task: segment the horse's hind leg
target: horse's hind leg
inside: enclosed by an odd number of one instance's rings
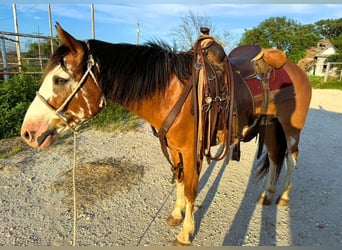
[[[300,130],[293,128],[287,128],[285,125],[285,130],[287,146],[286,161],[286,165],[287,169],[284,182],[282,193],[279,197],[277,201],[277,204],[283,206],[287,206],[289,202],[290,197],[292,172],[293,170],[296,166],[298,154],[298,149]]]
[[[276,118],[267,123],[265,134],[265,138],[264,142],[267,150],[268,158],[264,164],[263,168],[258,175],[263,176],[268,172],[265,190],[262,194],[258,201],[259,204],[270,205],[276,189],[276,185],[284,159],[286,150],[286,143],[284,133],[280,124]]]

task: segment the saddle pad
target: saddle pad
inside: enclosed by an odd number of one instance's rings
[[[270,80],[269,78],[269,83],[270,91],[279,90],[293,85],[292,82],[287,73],[283,68],[279,68],[281,69],[274,69],[271,73]],[[252,94],[254,97],[262,94],[262,89],[261,85],[260,80],[256,79],[257,78],[254,78],[246,80],[247,84],[250,89]]]

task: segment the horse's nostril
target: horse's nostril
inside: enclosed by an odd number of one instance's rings
[[[27,130],[23,135],[24,139],[28,140],[29,141],[31,137],[29,132]]]

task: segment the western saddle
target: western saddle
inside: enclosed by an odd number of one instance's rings
[[[183,162],[176,164],[172,163],[168,153],[166,135],[192,89],[193,97],[193,107],[192,111],[195,118],[195,144],[196,151],[194,156],[199,169],[204,156],[208,161],[226,159],[227,165],[230,158],[230,145],[234,144],[231,159],[239,161],[240,157],[240,140],[249,141],[259,133],[259,143],[258,158],[261,152],[263,143],[262,127],[266,124],[267,111],[269,99],[269,78],[271,70],[282,67],[286,60],[286,55],[282,52],[270,49],[266,50],[257,45],[244,45],[236,48],[227,56],[220,41],[209,35],[210,29],[203,27],[200,30],[202,34],[193,46],[194,56],[194,69],[190,81],[185,87],[179,99],[158,131],[152,127],[154,133],[160,140],[162,151],[172,167],[173,175],[173,180],[182,178]],[[245,81],[252,78],[259,78],[262,91],[262,97],[261,114],[256,117],[254,99]],[[211,147],[222,143],[221,151],[214,156],[210,151]],[[179,153],[180,159],[182,159],[181,153]]]

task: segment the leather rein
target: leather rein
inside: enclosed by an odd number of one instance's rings
[[[175,178],[181,179],[183,168],[183,158],[181,152],[178,152],[180,160],[177,164],[173,163],[168,152],[167,134],[172,125],[189,95],[191,90],[193,95],[193,112],[195,123],[194,125],[195,133],[194,139],[195,147],[194,157],[198,172],[204,156],[209,160],[219,160],[226,158],[227,165],[230,157],[230,146],[231,142],[234,98],[234,83],[233,72],[227,56],[225,55],[223,63],[223,77],[219,80],[211,62],[209,62],[205,54],[207,49],[212,45],[215,39],[208,36],[201,36],[198,40],[195,47],[195,53],[193,63],[194,70],[190,78],[189,82],[184,88],[178,100],[171,110],[158,132],[152,125],[153,134],[159,138],[162,151],[164,155],[170,164],[173,175],[171,182],[172,184]],[[212,138],[216,137],[217,125],[221,121],[224,139],[222,148],[214,157],[210,151]],[[203,47],[201,43],[204,39],[214,39],[207,46]],[[211,89],[212,84],[209,84],[210,81],[214,81],[214,90]],[[211,75],[208,77],[209,71]]]

